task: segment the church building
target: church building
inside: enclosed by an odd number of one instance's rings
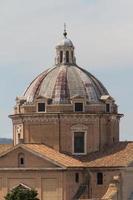
[[[13,114],[9,116],[11,118],[13,126],[13,145],[0,145],[0,200],[4,200],[4,198],[9,191],[18,186],[26,187],[37,190],[39,200],[76,200],[80,199],[85,200],[133,200],[133,142],[121,142],[119,138],[119,128],[120,120],[123,114],[119,113],[117,105],[114,98],[109,94],[107,90],[99,80],[89,72],[76,63],[75,49],[72,41],[68,39],[66,30],[64,30],[63,39],[56,45],[56,53],[54,66],[46,70],[37,76],[26,89],[22,96],[16,98],[16,103]]]

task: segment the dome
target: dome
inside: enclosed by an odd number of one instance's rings
[[[71,100],[76,97],[83,98],[84,98],[86,102],[91,103],[95,103],[100,102],[100,98],[105,95],[109,95],[107,91],[100,81],[98,80],[91,74],[77,65],[76,62],[76,58],[74,52],[74,48],[73,44],[71,40],[67,38],[67,33],[65,29],[64,32],[64,37],[62,41],[56,46],[56,52],[55,65],[54,67],[47,70],[42,73],[36,78],[33,81],[26,90],[24,94],[24,99],[26,99],[28,103],[29,102],[33,102],[37,99],[35,98],[41,97],[49,99],[54,104],[67,104],[71,103]]]
[[[59,46],[63,46],[74,47],[72,41],[69,39],[65,37],[58,43],[57,48]]]
[[[100,81],[97,79],[91,74],[85,70],[76,65],[59,65],[47,70],[42,73],[36,78],[33,81],[26,90],[24,94],[24,98],[26,98],[27,102],[34,102],[35,99],[40,96],[48,99],[52,99],[52,103],[55,104],[65,104],[70,103],[72,98],[77,97],[81,97],[85,98],[87,102],[91,103],[95,103],[100,102],[100,98],[104,95],[108,95],[107,91]]]

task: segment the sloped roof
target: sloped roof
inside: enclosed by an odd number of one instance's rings
[[[0,154],[4,153],[5,152],[13,147],[13,144],[0,144]]]
[[[83,163],[79,160],[65,154],[59,152],[43,144],[19,144],[15,146],[14,147],[10,145],[9,148],[7,145],[1,145],[3,148],[4,149],[0,151],[0,157],[6,155],[12,151],[18,148],[22,148],[35,154],[38,156],[48,160],[53,163],[60,166],[60,167],[71,168],[80,168],[85,167]],[[3,147],[5,146],[5,148]]]
[[[126,167],[130,165],[133,161],[133,142],[120,142],[109,148],[108,146],[104,151],[100,152],[93,153],[89,155],[80,157],[80,160],[88,167],[99,167],[97,168],[104,167]]]
[[[48,158],[52,161],[56,162],[66,167],[84,167],[84,164],[80,161],[72,157],[65,154],[59,152],[45,145],[41,144],[23,144],[23,146],[33,151],[34,152],[38,153],[38,154]]]
[[[19,147],[21,147],[39,156],[40,156],[45,159],[45,158],[52,162],[57,164],[58,165],[63,166],[66,168],[75,168],[77,167],[82,168],[87,167],[91,168],[114,167],[125,167],[130,166],[133,162],[133,142],[120,142],[116,144],[115,144],[111,147],[106,147],[108,148],[101,152],[96,152],[83,156],[77,156],[79,157],[64,154],[57,151],[43,144],[20,144],[14,147],[11,146],[13,145],[0,145],[0,156],[2,156]]]

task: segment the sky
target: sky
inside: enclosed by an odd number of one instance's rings
[[[116,101],[119,107],[119,113],[125,114],[121,121],[120,130],[120,134],[121,140],[133,140],[132,120],[133,112],[133,10],[133,0],[50,0],[0,0],[0,91],[1,95],[0,102],[0,137],[12,137],[12,123],[7,115],[12,114],[16,96],[21,96],[28,85],[39,73],[54,65],[55,49],[56,44],[62,39],[63,27],[64,21],[67,25],[68,36],[73,42],[75,47],[77,63],[80,66],[86,69],[100,80],[108,90],[110,94]]]

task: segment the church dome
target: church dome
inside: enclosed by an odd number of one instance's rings
[[[56,52],[55,65],[54,67],[47,70],[42,73],[36,78],[33,81],[26,90],[24,94],[24,98],[25,98],[27,102],[34,102],[35,99],[39,97],[50,99],[53,104],[67,104],[71,103],[71,99],[75,98],[76,97],[83,98],[89,103],[95,103],[100,102],[100,98],[104,95],[108,95],[108,92],[99,80],[97,79],[91,74],[77,65],[76,63],[76,59],[74,53],[74,48],[73,44],[71,40],[67,38],[67,34],[65,29],[63,36],[64,34],[64,37],[62,41],[56,46]]]
[[[25,99],[26,98],[27,102],[33,102],[36,98],[40,96],[45,98],[52,99],[52,103],[57,104],[61,104],[70,103],[71,99],[75,97],[82,97],[86,99],[86,101],[90,102],[99,102],[102,95],[108,95],[107,91],[100,81],[97,79],[91,74],[85,70],[75,65],[59,65],[61,66],[56,66],[43,72],[36,78],[35,79],[26,90],[24,94]]]

